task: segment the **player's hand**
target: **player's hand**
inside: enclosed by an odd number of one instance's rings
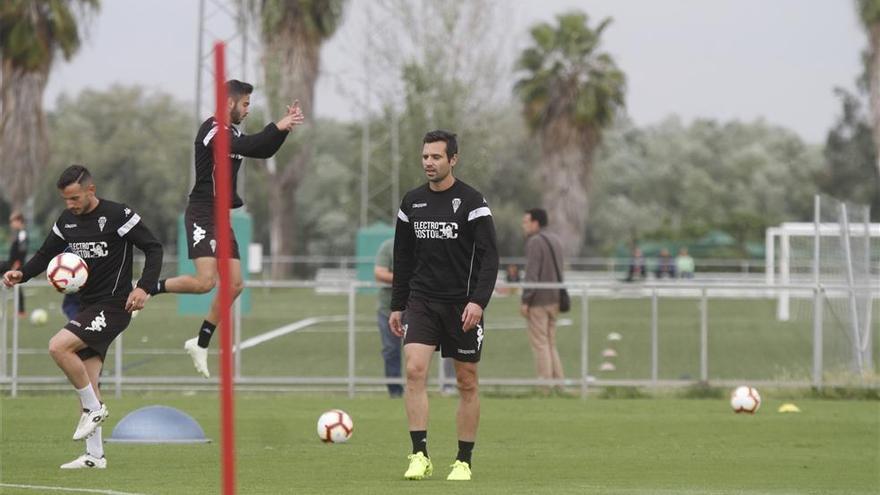
[[[389,325],[392,332],[395,336],[400,337],[404,337],[404,329],[402,321],[402,311],[392,311],[389,317]]]
[[[473,302],[469,302],[466,306],[462,315],[463,330],[467,332],[471,330],[482,320],[483,310],[479,305]]]
[[[527,318],[528,318],[529,306],[526,304],[521,304],[520,309],[520,313],[522,317]]]
[[[125,311],[131,312],[143,309],[147,299],[150,297],[143,289],[139,288],[135,288],[129,295],[125,307]]]
[[[23,276],[22,272],[17,270],[11,270],[4,273],[3,278],[3,283],[5,287],[10,288],[19,283]]]
[[[276,122],[276,126],[283,131],[289,131],[294,127],[303,123],[304,123],[305,117],[302,111],[298,100],[295,100],[292,105],[287,106],[287,114],[283,118]]]

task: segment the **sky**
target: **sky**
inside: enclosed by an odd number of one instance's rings
[[[867,43],[851,0],[505,0],[503,4],[505,57],[512,60],[529,42],[528,28],[538,22],[554,21],[554,15],[576,9],[586,11],[593,25],[606,16],[614,20],[603,36],[603,49],[612,55],[628,77],[627,112],[638,125],[651,125],[677,114],[687,122],[697,118],[751,121],[761,119],[793,130],[808,142],[821,144],[837,118],[841,107],[833,92],[835,87],[853,88],[861,69],[861,53]],[[195,114],[198,0],[104,0],[100,12],[91,19],[82,48],[70,61],[59,61],[53,69],[44,99],[51,110],[60,94],[74,95],[85,88],[105,89],[114,84],[136,85],[173,94]],[[366,0],[351,0],[342,26],[322,50],[322,72],[318,82],[315,113],[320,116],[353,121],[364,114],[358,108],[358,93],[363,77],[363,65],[356,56],[364,37]],[[227,37],[235,30],[220,6],[229,0],[205,0],[210,38]],[[252,42],[247,52],[249,63],[244,78],[254,80],[257,73],[258,47]],[[240,61],[241,50],[230,44],[230,57]]]

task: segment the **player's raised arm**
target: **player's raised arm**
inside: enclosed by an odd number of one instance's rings
[[[237,136],[233,132],[231,143],[231,153],[248,157],[265,159],[274,155],[284,142],[288,134],[295,126],[300,124],[305,120],[297,100],[292,106],[288,106],[287,114],[277,122],[268,124],[263,130],[258,133],[249,135],[241,134]]]

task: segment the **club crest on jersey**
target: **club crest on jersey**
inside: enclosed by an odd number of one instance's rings
[[[459,198],[454,198],[452,201],[453,212],[456,213],[461,204],[461,199]]]
[[[125,208],[124,211],[125,216],[129,216],[131,213],[131,209],[129,208]]]
[[[98,220],[99,229],[102,233],[107,221],[107,218],[103,216],[100,216]]]
[[[216,252],[216,241],[215,239],[211,239],[210,241],[210,245],[212,252]]]

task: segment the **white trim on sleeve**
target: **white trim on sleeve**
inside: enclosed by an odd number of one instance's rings
[[[399,210],[398,213],[398,218],[403,221],[407,223],[409,223],[409,219],[407,215],[401,210]]]
[[[66,240],[62,234],[60,230],[57,226],[57,224],[53,224],[53,228],[52,229],[55,234],[60,238],[63,240]]]
[[[141,219],[138,214],[134,213],[128,221],[117,230],[118,235],[121,237],[125,236],[131,229],[139,223]]]
[[[485,216],[492,216],[491,210],[487,207],[479,207],[469,212],[468,218],[468,222],[475,220],[477,218]]]
[[[215,123],[211,130],[207,133],[203,141],[204,146],[208,146],[211,140],[216,133],[218,129],[218,125]]]

